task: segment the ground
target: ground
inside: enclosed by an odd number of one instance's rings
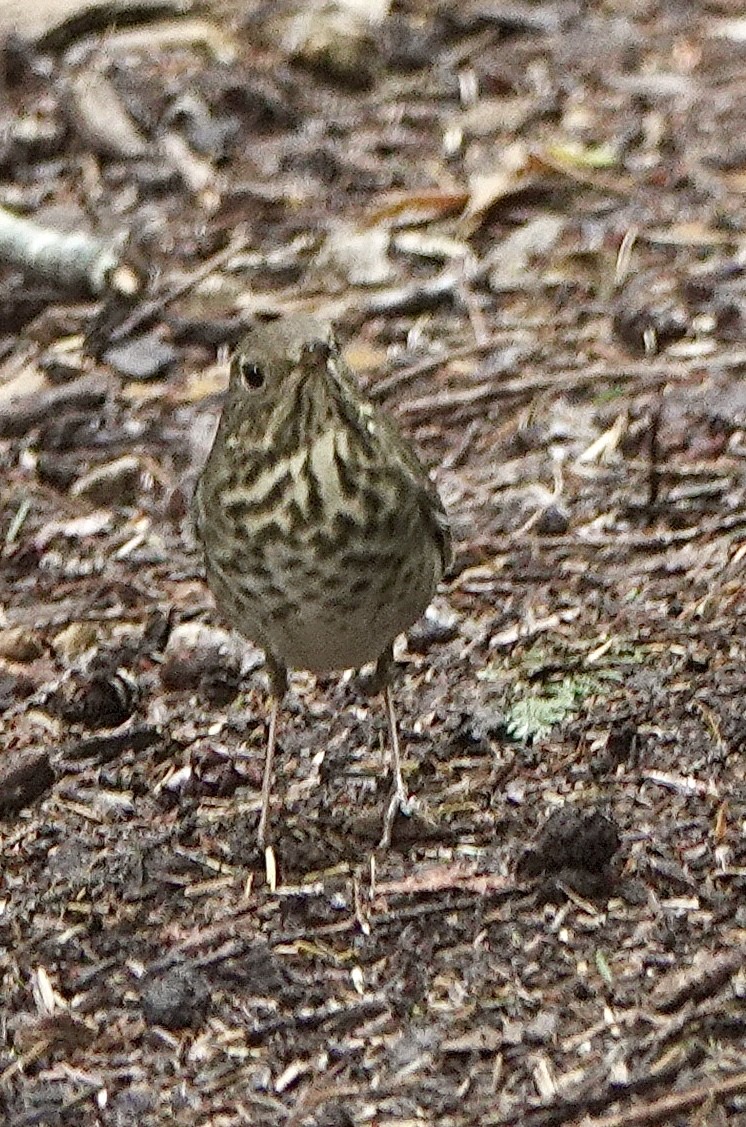
[[[0,346],[0,1116],[9,1127],[40,1125],[527,1125],[733,1124],[746,1122],[746,807],[744,694],[746,517],[744,18],[736,0],[501,3],[414,0],[360,7],[374,22],[319,15],[312,5],[5,4],[0,203],[53,231],[83,231],[113,248],[116,269],[96,283],[78,251],[44,278],[33,264],[2,267]],[[377,849],[388,794],[383,707],[348,678],[295,675],[282,717],[272,816],[274,879],[254,841],[268,706],[261,652],[226,633],[205,588],[189,525],[189,495],[210,441],[226,376],[224,351],[254,318],[300,308],[331,316],[362,383],[414,439],[452,517],[457,559],[429,615],[400,646],[395,693],[414,815],[396,821],[391,849]]]

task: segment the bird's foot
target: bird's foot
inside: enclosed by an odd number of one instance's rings
[[[390,799],[384,819],[383,832],[379,845],[380,849],[389,849],[391,842],[393,828],[397,813],[400,813],[406,817],[411,817],[419,807],[415,796],[409,796],[403,786],[395,789]]]

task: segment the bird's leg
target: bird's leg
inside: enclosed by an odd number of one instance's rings
[[[287,669],[269,653],[267,653],[267,664],[270,680],[270,686],[272,699],[261,795],[261,809],[257,835],[259,847],[264,850],[266,844],[266,835],[273,774],[273,762],[276,744],[277,721],[281,702],[287,689]]]
[[[368,684],[370,691],[383,692],[385,705],[391,750],[391,761],[394,789],[386,812],[380,848],[390,847],[394,821],[398,810],[408,816],[413,810],[403,779],[396,716],[390,682],[390,674],[393,661],[393,649],[390,645],[379,658],[374,672]]]
[[[383,831],[380,843],[380,848],[388,848],[391,843],[391,836],[396,815],[398,811],[407,816],[413,812],[413,806],[405,786],[402,774],[397,726],[392,694],[390,685],[385,685],[384,695],[391,748],[392,768],[394,783],[394,789],[385,815]]]

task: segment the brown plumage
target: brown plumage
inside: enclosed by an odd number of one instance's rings
[[[260,843],[265,840],[278,707],[287,686],[287,668],[304,668],[318,674],[377,661],[375,686],[385,691],[396,789],[385,821],[384,840],[388,841],[395,811],[406,806],[391,693],[388,684],[393,640],[423,613],[452,557],[448,521],[438,494],[409,443],[390,420],[364,396],[342,358],[329,327],[313,317],[294,316],[256,327],[239,345],[232,359],[229,389],[214,443],[196,490],[194,508],[197,532],[203,547],[208,584],[227,623],[266,651],[274,699],[269,732],[259,831]]]

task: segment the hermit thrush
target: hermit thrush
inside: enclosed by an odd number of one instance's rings
[[[396,722],[389,681],[393,640],[423,613],[452,557],[448,521],[441,500],[411,446],[391,421],[366,398],[343,359],[329,326],[311,317],[298,315],[257,326],[242,341],[233,355],[226,401],[213,445],[195,492],[194,510],[197,533],[204,550],[207,581],[222,615],[235,630],[265,649],[273,697],[266,752],[258,837],[265,844],[279,706],[287,687],[287,667],[325,673],[377,662],[372,684],[384,693],[391,746],[394,792],[386,814],[382,844],[388,844],[396,811],[408,809],[401,769]]]

